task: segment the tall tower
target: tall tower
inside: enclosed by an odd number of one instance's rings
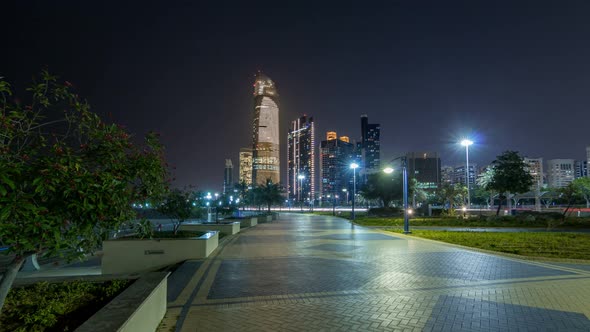
[[[253,158],[252,181],[254,185],[266,184],[267,180],[277,183],[280,182],[279,118],[278,94],[274,82],[267,76],[260,72],[258,72],[255,78],[254,86],[253,133]]]
[[[362,166],[361,173],[365,174],[364,178],[366,179],[366,174],[380,171],[380,124],[372,124],[368,123],[368,115],[361,115],[361,145],[360,143],[363,166]]]
[[[225,162],[224,178],[223,189],[223,193],[227,193],[229,190],[230,192],[233,185],[233,165],[231,159],[226,159]]]
[[[287,186],[289,194],[289,198],[302,202],[313,202],[315,195],[315,133],[313,117],[308,117],[305,115],[291,122],[288,134],[288,171]]]

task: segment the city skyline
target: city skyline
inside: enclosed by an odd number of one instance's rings
[[[313,114],[318,136],[330,130],[345,134],[358,141],[358,116],[368,114],[372,122],[381,124],[381,160],[386,161],[412,151],[436,151],[443,165],[459,165],[464,162],[464,149],[457,143],[466,136],[476,143],[470,147],[470,160],[479,165],[488,164],[505,150],[515,150],[530,158],[583,160],[590,141],[587,126],[590,121],[590,79],[590,50],[586,43],[590,28],[590,3],[537,1],[534,6],[510,2],[483,3],[459,1],[420,3],[413,2],[360,5],[343,2],[338,6],[316,5],[311,13],[305,4],[287,4],[285,8],[242,3],[222,9],[212,2],[203,4],[172,2],[164,6],[130,1],[118,4],[115,12],[109,3],[7,3],[0,14],[0,25],[6,33],[4,44],[11,51],[0,54],[0,75],[13,83],[19,97],[32,75],[45,68],[74,84],[77,91],[105,120],[123,124],[138,137],[149,130],[161,131],[168,161],[174,166],[175,186],[195,185],[202,190],[220,190],[223,179],[221,168],[226,158],[237,162],[239,149],[251,145],[251,79],[258,69],[267,73],[279,84],[281,95],[280,139],[285,140],[290,121],[305,113]],[[286,165],[286,153],[280,153],[281,164]],[[283,165],[281,182],[287,180]]]

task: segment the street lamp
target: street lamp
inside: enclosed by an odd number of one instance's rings
[[[466,152],[466,174],[467,194],[467,209],[471,208],[470,201],[470,190],[469,161],[469,155],[468,150],[469,152],[469,146],[473,144],[474,142],[470,140],[466,139],[465,139],[460,142],[461,146],[465,146]]]
[[[348,205],[349,196],[348,195],[348,190],[345,188],[343,188],[342,191],[346,193],[346,201],[345,205]]]
[[[405,156],[396,158],[390,161],[393,162],[396,160],[401,159],[402,163],[403,190],[403,199],[404,221],[404,229],[403,234],[407,234],[411,233],[409,229],[409,216],[412,212],[408,207],[408,189],[407,166],[407,160]],[[391,174],[394,170],[392,167],[387,167],[382,171],[387,174]]]
[[[301,174],[297,177],[299,180],[299,197],[301,209],[301,211],[303,211],[303,207],[302,190],[302,182],[305,177],[305,176]]]
[[[355,205],[356,185],[356,170],[359,166],[358,164],[353,162],[352,164],[351,162],[350,168],[353,169],[353,189],[352,206],[352,210],[351,214],[352,220],[355,220]]]

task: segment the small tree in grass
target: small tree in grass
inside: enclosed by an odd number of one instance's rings
[[[166,171],[162,156],[163,151],[156,134],[148,134],[142,147],[132,144],[130,135],[120,126],[104,123],[95,113],[91,112],[88,104],[77,96],[68,82],[59,83],[57,78],[44,71],[38,82],[34,82],[28,90],[30,97],[21,102],[13,98],[10,84],[0,78],[0,239],[10,247],[2,253],[13,256],[12,260],[0,283],[0,311],[16,275],[25,259],[34,254],[45,254],[70,258],[74,258],[93,251],[110,232],[120,227],[122,223],[135,219],[136,214],[132,207],[134,201],[144,201],[160,196],[165,190]]]
[[[523,193],[529,191],[533,183],[533,178],[527,169],[528,167],[516,151],[506,151],[497,157],[492,164],[494,171],[490,182],[487,184],[486,189],[498,192],[500,196],[500,202],[495,215],[498,216],[502,205],[502,199],[507,196],[508,193]]]
[[[194,216],[195,212],[197,209],[194,204],[197,198],[194,192],[195,191],[174,189],[167,193],[163,200],[157,209],[161,213],[175,220],[174,229],[174,234],[176,235],[178,230],[183,222]]]

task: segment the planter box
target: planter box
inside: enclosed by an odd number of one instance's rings
[[[274,212],[270,215],[272,216],[272,220],[278,220],[279,218],[279,213],[275,212]]]
[[[190,259],[200,259],[208,257],[211,252],[217,248],[219,236],[217,232],[210,232],[198,238],[172,239],[121,239],[103,241],[102,274],[109,274],[136,273],[139,272],[150,271]]]
[[[240,222],[231,222],[233,223],[219,224],[197,224],[189,223],[181,224],[179,230],[188,231],[217,231],[224,234],[229,235],[237,234],[240,230]]]
[[[265,218],[266,218],[266,222],[272,222],[273,218],[273,216],[271,215],[266,215]]]
[[[154,272],[145,274],[83,324],[74,331],[77,332],[92,332],[96,331],[115,332],[155,331],[158,327],[166,312],[167,308],[167,279],[169,272]]]
[[[256,217],[252,217],[254,218],[249,218],[241,220],[240,221],[241,227],[251,227],[256,226],[258,222]]]

